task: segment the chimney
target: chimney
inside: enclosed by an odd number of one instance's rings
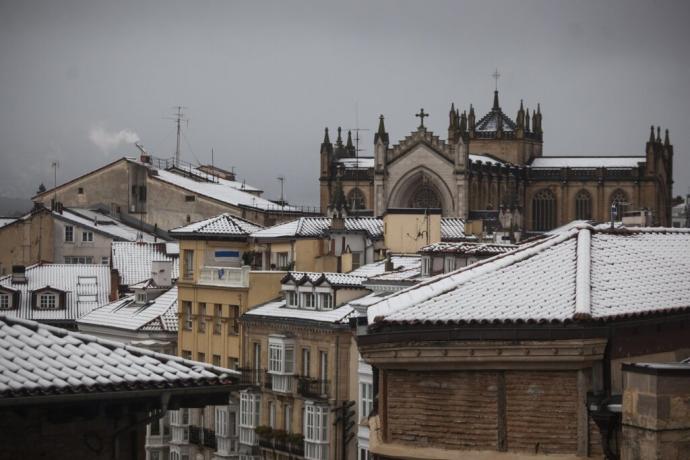
[[[151,277],[154,283],[158,287],[170,287],[172,283],[171,282],[171,278],[172,268],[173,264],[172,261],[152,261]]]
[[[387,251],[384,267],[385,272],[390,272],[394,270],[394,265],[392,261],[391,252],[389,251],[388,253]]]
[[[13,284],[23,284],[27,283],[27,279],[25,273],[26,269],[24,265],[12,265],[12,277],[11,279]]]
[[[111,302],[116,301],[119,297],[120,280],[118,270],[111,267],[110,273],[110,290],[109,299]],[[112,259],[111,261],[111,265],[112,267]]]

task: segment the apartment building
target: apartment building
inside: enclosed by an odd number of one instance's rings
[[[357,455],[356,430],[358,389],[356,367],[359,359],[348,320],[357,313],[347,302],[370,293],[362,285],[366,277],[335,273],[306,273],[290,272],[282,280],[282,297],[252,309],[241,317],[244,346],[242,357],[242,375],[254,385],[240,394],[239,431],[240,453],[254,458],[275,459],[338,460],[355,459]]]

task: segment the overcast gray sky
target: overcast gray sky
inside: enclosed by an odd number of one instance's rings
[[[286,196],[292,203],[318,203],[318,154],[324,126],[354,128],[358,118],[360,128],[375,129],[379,113],[384,113],[392,142],[402,138],[418,125],[414,115],[422,107],[432,115],[425,123],[445,139],[450,102],[466,109],[472,102],[481,116],[491,107],[494,69],[499,68],[501,105],[513,118],[522,98],[530,109],[542,103],[545,155],[584,154],[642,155],[651,123],[669,129],[675,149],[675,194],[685,194],[690,186],[690,1],[415,1],[341,2],[268,1],[44,1],[0,1],[0,158],[0,196],[29,197],[41,182],[53,186],[52,161],[59,160],[58,183],[123,156],[137,154],[130,142],[137,136],[155,156],[170,157],[176,142],[170,107],[183,104],[190,119],[183,148],[184,160],[208,162],[213,147],[217,166],[236,167],[239,175],[276,198],[279,188],[276,176],[286,175]],[[373,132],[363,132],[362,146],[370,155]]]

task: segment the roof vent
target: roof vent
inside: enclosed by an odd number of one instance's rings
[[[21,284],[27,283],[27,279],[25,273],[26,269],[24,265],[12,265],[12,283]]]

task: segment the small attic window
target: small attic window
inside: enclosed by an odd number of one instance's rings
[[[83,195],[84,193],[84,189],[83,187],[79,187],[78,190],[78,194]]]
[[[186,195],[185,197],[185,201],[188,202],[192,202],[196,201],[196,196],[194,195]]]
[[[142,304],[147,302],[147,294],[144,292],[137,292],[135,298],[136,303],[140,303]]]
[[[12,306],[12,297],[7,293],[0,293],[0,310],[6,310],[11,308]]]
[[[39,299],[38,306],[41,309],[57,309],[59,305],[58,304],[58,296],[54,293],[44,293],[39,295]]]

